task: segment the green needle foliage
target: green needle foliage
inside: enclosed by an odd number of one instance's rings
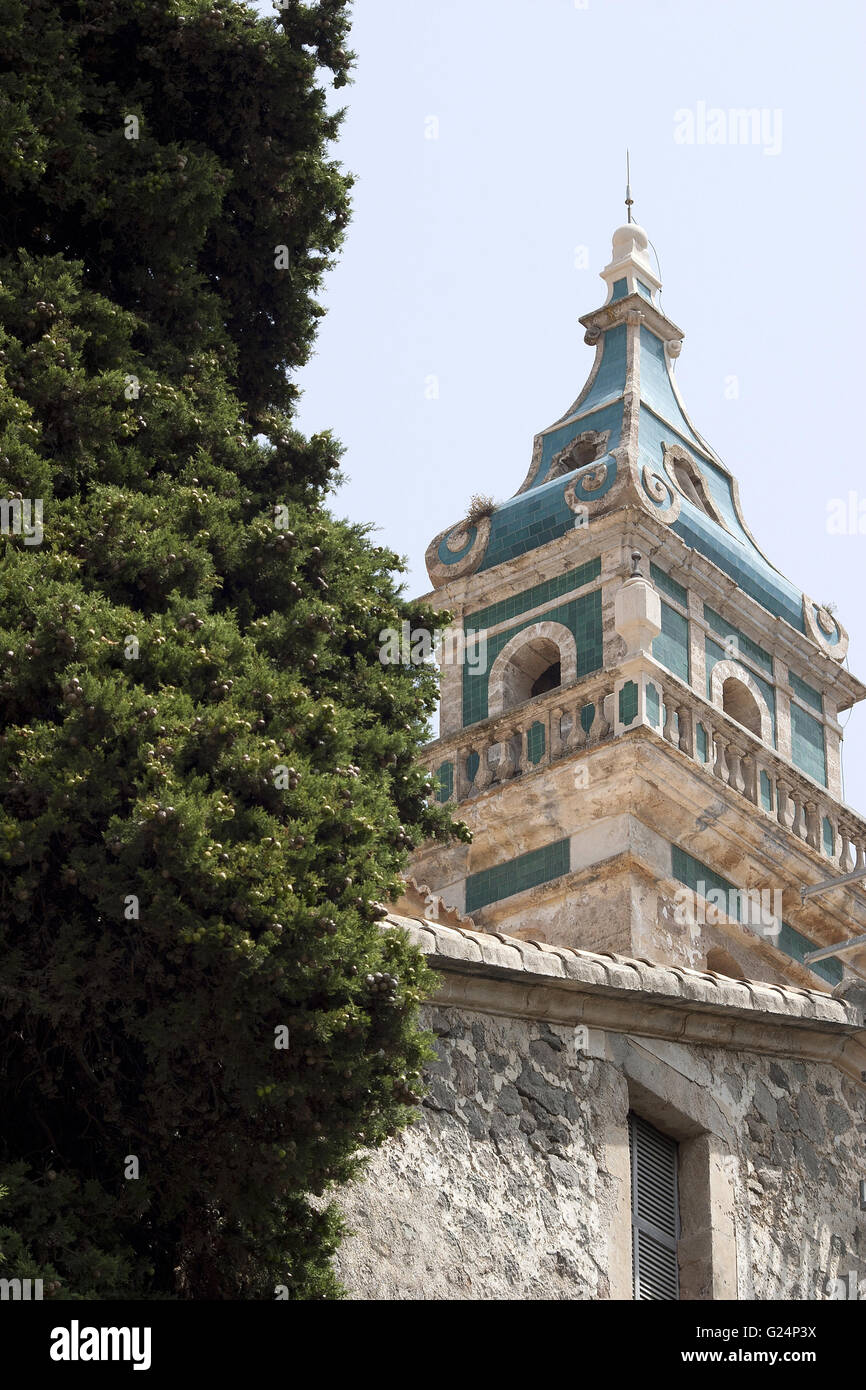
[[[0,511],[0,1276],[42,1278],[52,1298],[312,1298],[338,1294],[330,1265],[340,1221],[321,1195],[359,1170],[356,1155],[410,1121],[427,1044],[415,1013],[432,980],[419,954],[378,920],[414,842],[456,834],[414,761],[437,695],[430,669],[379,662],[381,629],[435,626],[440,615],[407,603],[395,575],[399,559],[324,509],[341,451],[327,432],[306,440],[294,429],[292,372],[308,358],[320,309],[313,297],[347,223],[349,180],[326,155],[340,119],[328,114],[323,80],[347,81],[346,0],[286,4],[275,19],[260,19],[244,4],[175,0],[0,0]],[[42,533],[19,522],[41,501]]]

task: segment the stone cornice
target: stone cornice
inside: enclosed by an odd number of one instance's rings
[[[579,321],[586,331],[586,341],[594,343],[598,335],[623,322],[643,324],[664,342],[682,342],[685,333],[662,313],[658,307],[639,293],[632,293],[580,317]]]
[[[675,843],[720,871],[729,873],[738,888],[745,889],[771,884],[786,888],[785,917],[819,946],[843,944],[850,937],[866,933],[866,899],[856,885],[844,885],[804,904],[799,901],[799,885],[813,885],[841,872],[841,868],[786,825],[780,824],[776,813],[759,812],[752,801],[714,775],[712,766],[695,759],[644,724],[614,738],[610,736],[544,761],[504,783],[497,782],[457,804],[472,829],[487,816],[515,817],[532,788],[559,776],[564,777],[562,796],[573,765],[589,759],[592,783],[599,787],[618,774],[637,778],[629,792],[629,811],[670,843]],[[761,762],[806,799],[811,792],[838,815],[844,810],[823,789],[757,742],[752,735],[691,693],[697,707],[707,710],[706,723],[730,728],[741,745],[759,750]],[[431,766],[453,754],[463,736],[484,733],[482,723],[429,747]],[[567,693],[559,689],[526,703],[526,723]],[[571,689],[596,702],[606,678],[597,673]],[[662,790],[667,809],[662,817],[645,806],[645,793],[638,788]],[[534,889],[508,897],[509,915],[530,903]],[[664,673],[665,689],[688,691],[674,676]],[[851,812],[850,827],[857,826],[866,841],[866,824]],[[509,719],[508,715],[484,722],[490,729]],[[574,874],[574,894],[580,891],[582,871]],[[658,878],[661,866],[648,864],[646,869]],[[739,864],[739,870],[726,867],[729,856]],[[862,969],[850,955],[846,963],[853,969]],[[807,971],[790,961],[790,969]]]
[[[403,930],[443,978],[434,1003],[512,1017],[534,1018],[567,1026],[582,1025],[623,1034],[650,1036],[677,1042],[818,1061],[837,1066],[861,1085],[866,1067],[866,1033],[861,1009],[818,991],[736,980],[711,972],[661,965],[607,953],[600,954],[511,938],[498,933],[482,933],[391,915],[385,925]]]
[[[838,710],[845,710],[866,697],[866,685],[820,647],[809,636],[792,627],[785,619],[775,616],[744,592],[730,576],[690,546],[675,532],[641,508],[629,503],[595,516],[576,555],[574,533],[564,535],[530,556],[523,555],[468,578],[456,578],[417,599],[419,603],[463,612],[469,602],[473,610],[560,573],[566,560],[581,564],[616,546],[625,558],[636,545],[649,559],[660,561],[663,568],[676,567],[679,581],[694,589],[709,605],[727,607],[735,623],[794,669],[809,670],[835,688]]]

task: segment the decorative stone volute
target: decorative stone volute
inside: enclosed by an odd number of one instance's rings
[[[616,593],[615,600],[615,627],[617,632],[626,642],[626,658],[642,655],[651,655],[651,643],[661,631],[661,601],[657,590],[639,571],[638,566],[641,556],[635,551],[632,556],[633,572]]]

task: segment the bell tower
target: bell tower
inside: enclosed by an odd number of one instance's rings
[[[866,688],[842,666],[848,642],[838,618],[788,581],[762,552],[742,514],[736,479],[690,422],[673,373],[684,334],[661,310],[645,231],[631,222],[615,231],[604,304],[580,320],[595,357],[586,385],[563,416],[535,437],[528,474],[513,498],[498,506],[477,503],[469,516],[434,538],[426,552],[432,603],[454,615],[443,671],[440,735],[426,751],[440,801],[449,801],[474,834],[471,845],[427,845],[415,854],[410,875],[424,895],[426,915],[547,944],[624,955],[771,983],[829,989],[866,970],[866,948],[806,961],[813,953],[866,933],[866,898],[856,880],[805,898],[800,891],[864,869],[866,823],[842,802],[839,713],[866,696]]]

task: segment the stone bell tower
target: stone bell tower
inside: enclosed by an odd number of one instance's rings
[[[866,688],[842,666],[848,638],[837,618],[790,583],[761,551],[742,515],[736,480],[690,421],[673,375],[684,334],[661,310],[645,232],[632,223],[615,231],[604,305],[580,319],[595,356],[587,384],[563,416],[535,438],[529,473],[510,501],[475,513],[435,538],[426,552],[434,605],[454,613],[455,659],[444,665],[440,737],[427,750],[440,801],[450,801],[474,833],[471,845],[423,847],[410,872],[424,894],[426,916],[560,946],[620,954],[772,983],[825,989],[866,968],[864,948],[804,963],[808,954],[866,933],[866,898],[855,881],[803,899],[800,891],[864,867],[866,823],[841,801],[839,713],[866,695]]]

